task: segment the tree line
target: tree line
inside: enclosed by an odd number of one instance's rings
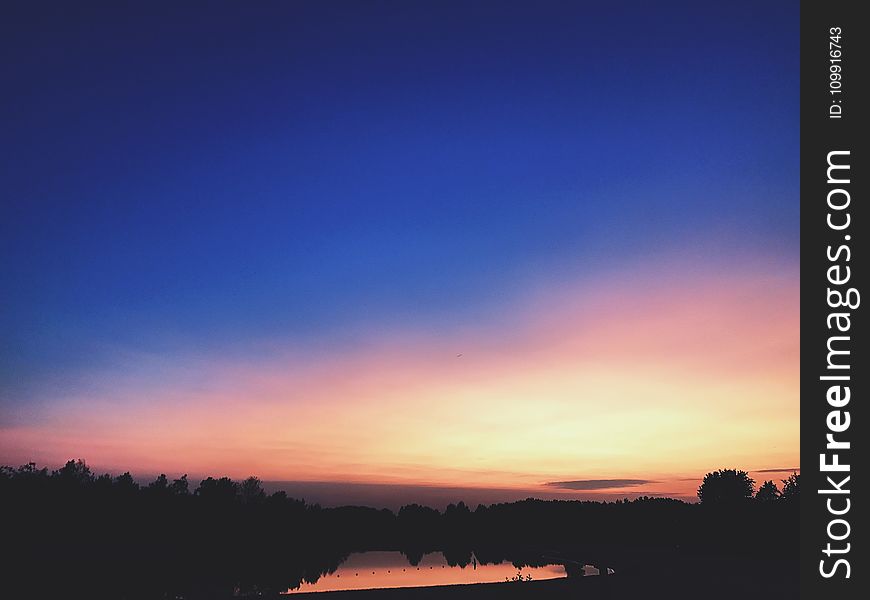
[[[3,503],[5,542],[12,551],[12,583],[27,592],[62,585],[65,590],[85,590],[89,596],[156,598],[181,593],[186,597],[219,597],[228,590],[246,586],[275,590],[294,588],[333,572],[350,553],[371,550],[400,550],[414,566],[427,552],[441,551],[450,565],[467,566],[474,555],[481,564],[509,561],[518,566],[540,566],[560,557],[592,564],[625,565],[655,557],[724,553],[791,552],[796,547],[799,474],[784,480],[782,489],[766,481],[757,490],[745,471],[726,469],[708,473],[698,491],[699,503],[650,496],[612,502],[531,499],[471,507],[459,500],[442,511],[412,503],[396,511],[356,506],[327,508],[290,497],[283,491],[267,494],[256,476],[238,482],[226,477],[207,477],[194,486],[185,475],[174,480],[163,475],[141,486],[129,472],[118,476],[95,475],[83,460],[72,460],[54,471],[31,464],[0,468],[0,497]],[[756,543],[758,535],[777,542],[773,545]]]
[[[783,485],[782,490],[771,480],[765,480],[756,492],[755,487],[755,482],[746,471],[734,469],[721,469],[706,474],[698,491],[697,495],[701,503],[714,504],[727,504],[744,502],[750,499],[765,503],[774,501],[795,502],[799,501],[800,483],[800,475],[795,471],[787,479],[781,480]]]

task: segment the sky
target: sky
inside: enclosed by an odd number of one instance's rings
[[[57,465],[74,456],[110,472],[256,476],[278,485],[316,487],[330,504],[371,489],[440,501],[446,490],[481,496],[604,497],[657,494],[691,498],[704,472],[722,467],[746,468],[760,481],[799,467],[799,386],[798,6],[794,3],[732,3],[432,2],[303,2],[199,3],[4,5],[0,28],[0,137],[0,463]]]

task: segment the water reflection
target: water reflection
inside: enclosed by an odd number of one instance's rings
[[[323,576],[314,583],[303,582],[299,588],[288,590],[285,594],[362,589],[412,587],[500,582],[520,577],[524,580],[540,580],[566,577],[565,566],[558,564],[518,568],[509,562],[494,564],[481,564],[473,554],[471,563],[464,566],[451,566],[441,551],[425,554],[416,566],[412,566],[402,553],[383,551],[351,554],[334,573]]]

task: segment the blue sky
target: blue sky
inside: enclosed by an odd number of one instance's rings
[[[62,388],[102,377],[119,349],[168,356],[177,350],[248,354],[260,339],[342,345],[357,332],[408,324],[425,329],[460,328],[500,309],[537,281],[577,281],[660,252],[685,250],[696,269],[755,253],[798,264],[798,12],[796,3],[688,3],[477,2],[266,2],[250,4],[212,2],[122,7],[109,3],[3,7],[0,72],[3,79],[0,232],[0,421],[26,421],[33,406],[49,407]]]

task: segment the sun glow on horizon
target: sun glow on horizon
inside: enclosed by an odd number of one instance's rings
[[[211,472],[240,477],[253,473],[267,480],[342,481],[447,486],[539,488],[548,482],[628,476],[652,482],[636,490],[674,495],[673,482],[725,465],[753,468],[799,464],[798,387],[799,327],[798,280],[795,272],[739,272],[723,270],[687,280],[676,269],[660,270],[641,276],[623,273],[544,293],[476,327],[461,330],[392,332],[363,346],[297,361],[298,349],[286,349],[257,364],[220,359],[178,360],[147,375],[152,387],[131,386],[119,372],[100,376],[110,392],[58,398],[30,424],[5,425],[0,449],[7,460],[53,462],[79,455],[98,465],[151,472]]]

